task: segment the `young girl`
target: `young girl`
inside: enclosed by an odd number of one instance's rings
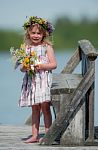
[[[30,17],[28,21],[23,26],[26,31],[25,38],[25,43],[26,53],[30,53],[35,52],[39,61],[39,63],[34,66],[35,75],[33,74],[32,73],[32,77],[28,74],[29,68],[22,65],[20,69],[23,72],[25,72],[25,76],[24,77],[22,86],[21,95],[19,102],[19,106],[31,106],[32,110],[32,137],[25,141],[25,143],[29,143],[38,142],[39,138],[39,132],[40,116],[40,112],[41,110],[44,116],[45,132],[46,133],[51,125],[52,121],[52,118],[50,108],[51,99],[50,96],[50,91],[52,80],[52,72],[51,70],[56,68],[57,66],[56,59],[54,55],[54,51],[51,43],[49,40],[49,38],[53,31],[53,26],[47,21],[41,18],[39,18],[35,16],[32,17]]]

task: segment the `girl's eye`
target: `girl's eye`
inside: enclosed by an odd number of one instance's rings
[[[31,34],[36,34],[40,35],[41,33],[40,32],[36,33],[37,32],[31,32]]]
[[[31,34],[35,34],[35,32],[31,32]]]

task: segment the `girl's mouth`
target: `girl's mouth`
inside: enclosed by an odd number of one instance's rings
[[[40,40],[38,39],[32,39],[35,40]]]

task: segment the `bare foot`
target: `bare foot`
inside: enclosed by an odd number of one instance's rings
[[[39,139],[35,137],[32,136],[32,137],[28,139],[25,141],[23,142],[26,143],[35,143],[39,141]]]
[[[40,138],[39,141],[39,143],[43,142],[43,138]]]

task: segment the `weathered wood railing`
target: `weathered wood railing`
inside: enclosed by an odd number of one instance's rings
[[[93,145],[94,143],[94,96],[95,86],[94,88],[95,82],[95,59],[97,58],[98,54],[95,50],[95,49],[92,45],[88,40],[82,40],[78,42],[78,47],[74,54],[68,62],[66,66],[59,75],[55,75],[53,81],[53,86],[51,90],[53,106],[56,108],[56,118],[51,126],[49,130],[42,140],[41,144],[48,145],[52,145],[55,140],[59,137],[60,143],[60,144],[65,145],[81,145],[88,144]],[[81,75],[72,74],[74,70],[79,63],[81,60],[81,64],[82,68],[81,71]],[[70,87],[66,87],[65,82],[65,81],[70,83],[66,84]],[[56,104],[57,101],[58,105],[54,105]],[[71,82],[70,79],[70,75],[71,77]]]

